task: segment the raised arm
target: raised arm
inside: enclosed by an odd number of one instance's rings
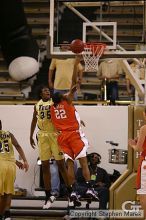
[[[78,74],[78,66],[80,62],[80,57],[78,56],[76,56],[74,66],[72,78],[72,82],[70,90],[71,90],[73,86],[77,84]],[[81,73],[80,72],[80,74],[81,74]]]
[[[66,95],[65,93],[65,96],[67,100],[67,101],[71,103],[73,99],[74,94],[76,91],[79,85],[78,80],[77,82],[78,76],[78,66],[80,62],[80,57],[78,56],[76,56],[74,66],[72,78],[72,83],[69,91]]]

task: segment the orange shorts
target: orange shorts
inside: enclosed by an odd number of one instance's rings
[[[74,160],[80,153],[83,149],[86,146],[84,145],[88,145],[88,143],[87,138],[85,142],[85,136],[81,136],[80,132],[78,131],[63,131],[63,133],[62,131],[58,137],[58,142],[59,146],[63,152],[65,154],[66,154]]]

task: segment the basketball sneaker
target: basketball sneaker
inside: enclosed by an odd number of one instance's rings
[[[81,206],[81,203],[79,199],[79,195],[74,191],[70,194],[69,202],[69,206],[75,206],[76,207],[77,205],[77,207]],[[73,204],[74,205],[72,205],[72,204]]]
[[[49,209],[52,205],[53,203],[56,199],[56,197],[54,196],[50,196],[49,199],[47,198],[43,207],[43,209]]]
[[[91,197],[91,198],[96,200],[99,201],[99,198],[97,192],[94,192],[96,191],[92,188],[88,188],[86,192],[87,197]]]

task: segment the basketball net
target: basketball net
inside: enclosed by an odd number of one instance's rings
[[[106,46],[106,44],[98,43],[85,43],[84,46],[84,51],[82,53],[85,65],[85,71],[88,72],[97,72],[98,68],[98,63],[100,58],[103,53]]]

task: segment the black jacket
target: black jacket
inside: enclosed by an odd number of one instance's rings
[[[93,185],[94,187],[98,187],[97,183],[100,182],[104,183],[104,186],[108,188],[109,188],[111,184],[109,176],[105,169],[102,168],[97,166],[96,170],[97,171],[93,173],[91,168],[89,165],[90,175],[95,174],[93,175],[97,175],[96,176],[95,180],[92,180]],[[86,183],[82,173],[82,168],[78,168],[76,176],[77,183],[80,185],[86,185]]]

